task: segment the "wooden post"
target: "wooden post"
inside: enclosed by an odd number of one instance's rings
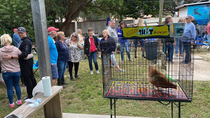
[[[62,118],[62,110],[61,106],[60,93],[58,93],[55,97],[50,100],[44,107],[44,112],[45,118]]]
[[[36,44],[37,48],[38,56],[39,66],[40,78],[44,77],[45,76],[50,76],[52,81],[51,65],[50,60],[50,58],[49,49],[47,33],[46,13],[45,10],[45,1],[43,0],[31,0],[31,5],[33,17],[33,21],[35,33]]]

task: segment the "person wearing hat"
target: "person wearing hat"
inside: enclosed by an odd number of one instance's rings
[[[6,55],[2,58],[5,60],[14,59],[18,59],[19,61],[21,73],[21,78],[23,78],[27,91],[27,92],[28,97],[24,99],[29,99],[33,97],[32,92],[33,88],[35,87],[37,83],[34,76],[33,71],[33,57],[29,58],[28,57],[30,54],[31,56],[32,46],[32,40],[31,38],[27,36],[26,29],[23,27],[19,27],[18,30],[18,34],[21,40],[21,45],[20,43],[19,49],[22,53],[18,55]]]
[[[191,44],[192,46],[196,37],[196,30],[195,25],[191,22],[192,18],[191,14],[190,16],[189,14],[186,18],[186,23],[183,35],[181,40],[183,43],[184,49],[186,53],[185,57],[185,61],[184,59],[183,63],[188,64],[190,61],[191,63]]]
[[[14,31],[13,38],[13,40],[15,47],[19,47],[21,39],[20,38],[18,34],[18,29],[15,28],[13,31]]]
[[[50,27],[47,29],[48,35],[49,50],[50,54],[51,67],[52,75],[52,84],[55,85],[56,85],[56,79],[58,82],[57,84],[60,85],[61,85],[61,81],[63,80],[59,79],[57,78],[59,78],[58,73],[57,66],[58,54],[56,46],[54,42],[53,38],[55,38],[57,34],[57,31],[59,31],[59,29],[54,27]]]

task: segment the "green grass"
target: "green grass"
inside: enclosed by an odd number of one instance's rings
[[[66,75],[65,79],[69,84],[66,88],[62,90],[61,94],[61,98],[62,108],[63,113],[71,113],[94,114],[98,114],[109,115],[110,111],[110,104],[109,99],[102,98],[103,91],[102,78],[102,74],[97,74],[94,70],[94,75],[90,75],[88,63],[88,60],[83,60],[85,61],[80,62],[80,66],[79,73],[80,79],[76,79],[76,81],[71,81],[68,73],[66,71],[65,75]],[[165,106],[155,101],[148,101],[126,100],[117,100],[117,115],[122,116],[131,116],[152,117],[156,117],[167,118],[171,116],[170,106]],[[194,90],[193,99],[191,103],[182,103],[182,107],[181,112],[183,118],[210,118],[210,82],[194,81]],[[6,90],[0,84],[0,118],[8,114],[14,110],[14,107],[13,109],[9,107],[8,99],[5,98],[6,94]],[[44,117],[43,113],[43,109],[40,109],[37,113],[30,117],[35,118],[42,118]],[[22,87],[22,98],[26,97],[26,89]],[[177,109],[178,108],[174,107],[174,117],[177,117]],[[98,60],[99,66],[101,67],[101,60]],[[100,72],[102,73],[101,68],[100,68]],[[35,78],[38,80],[40,78]],[[13,98],[16,100],[16,97]],[[15,108],[17,108],[17,104],[16,106]]]

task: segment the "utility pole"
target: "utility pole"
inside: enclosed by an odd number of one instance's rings
[[[164,0],[159,0],[159,25],[163,24],[162,23],[162,18],[163,6]]]
[[[50,59],[49,49],[47,33],[46,13],[45,8],[45,1],[43,0],[31,0],[31,5],[33,17],[33,21],[35,33],[36,44],[38,53],[37,52],[38,56],[39,68],[40,78],[44,77],[45,76],[50,76],[51,80],[52,80],[51,66]]]

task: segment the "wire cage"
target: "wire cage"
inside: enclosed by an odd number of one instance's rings
[[[189,44],[190,43],[184,43],[179,47],[183,46],[183,54],[175,55],[175,46],[171,47],[174,52],[169,51],[170,48],[166,42],[162,39],[164,41],[150,41],[142,39],[128,39],[127,43],[129,51],[128,53],[124,46],[123,49],[123,53],[120,52],[120,50],[116,50],[115,53],[107,53],[104,49],[108,50],[114,48],[113,44],[104,45],[101,47],[102,51],[102,59],[103,97],[113,99],[123,99],[146,100],[161,101],[184,102],[191,102],[193,95],[193,84],[194,62],[194,53]],[[131,60],[127,57],[130,51]],[[124,56],[124,60],[122,62],[122,56]],[[174,58],[170,61],[171,56]],[[181,47],[178,51],[182,50]]]

